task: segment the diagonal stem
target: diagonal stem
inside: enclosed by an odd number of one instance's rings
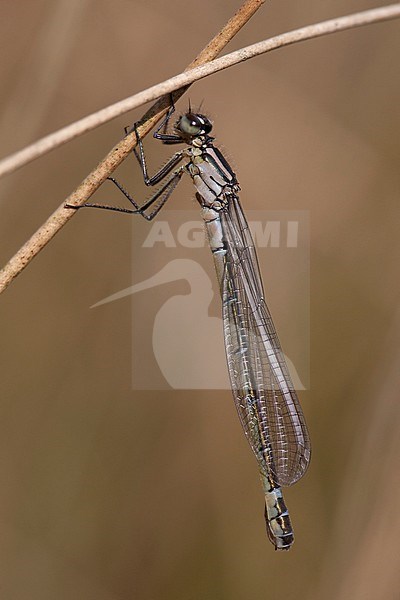
[[[252,45],[212,61],[212,59],[247,21],[262,4],[264,0],[248,0],[236,14],[189,66],[189,70],[184,73],[119,103],[120,114],[163,94],[168,94],[156,102],[143,118],[139,129],[141,137],[148,133],[167,111],[170,99],[170,93],[174,90],[174,98],[180,97],[192,82],[266,52],[298,42],[352,28],[400,17],[400,3],[352,14],[301,28]],[[66,210],[63,203],[14,256],[0,273],[0,294],[73,215],[75,211]],[[136,144],[136,136],[134,132],[118,143],[67,199],[65,203],[78,205],[83,204],[128,155]],[[200,66],[192,66],[199,61],[203,61]],[[106,112],[114,107],[110,107],[100,112]],[[124,111],[120,108],[124,102]],[[151,92],[153,96],[145,96]],[[133,97],[136,102],[133,107]]]
[[[13,280],[45,246],[68,221],[74,216],[75,212],[64,208],[64,204],[84,204],[106,179],[130,153],[136,144],[136,135],[132,133],[119,142],[46,221],[18,251],[10,260],[0,272],[0,293],[5,290]],[[212,60],[217,56],[228,43],[262,5],[265,0],[245,0],[241,7],[192,62],[187,66],[188,70]],[[142,124],[139,130],[141,137],[145,136],[166,113],[170,103],[170,93],[157,101],[147,112],[142,119]],[[187,86],[173,94],[176,100],[186,91]]]

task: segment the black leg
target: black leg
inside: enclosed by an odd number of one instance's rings
[[[167,130],[168,124],[172,115],[175,111],[175,107],[173,99],[173,95],[171,92],[170,97],[170,106],[165,116],[155,131],[154,135],[152,136],[158,139],[163,139],[163,137],[159,138],[159,136],[167,136],[167,138],[171,138],[173,143],[177,143],[180,141],[180,137],[176,135],[168,135]],[[138,139],[137,129],[141,125],[141,121],[136,121],[133,126],[124,128],[125,136],[135,131]],[[160,132],[163,128],[163,132],[161,135]]]
[[[146,160],[142,141],[138,131],[139,122],[136,122],[132,128],[125,127],[125,136],[134,130],[135,132],[139,153],[135,147],[133,152],[141,167],[145,184],[148,186],[152,186],[158,183],[180,162],[184,151],[179,151],[174,154],[163,167],[152,176],[148,175]],[[175,110],[173,99],[173,95],[171,92],[170,97],[170,101],[171,105],[166,115],[152,136],[166,143],[174,144],[183,142],[180,136],[166,133],[171,116]],[[163,133],[159,132],[163,129]]]
[[[147,166],[142,141],[139,135],[137,127],[137,123],[130,129],[125,126],[125,135],[129,134],[134,128],[139,149],[139,155],[136,150],[133,151],[141,167],[145,184],[149,186],[153,186],[159,183],[170,174],[170,176],[156,192],[142,205],[137,204],[133,198],[115,178],[109,176],[107,179],[114,183],[129,201],[134,208],[130,209],[108,205],[102,205],[95,203],[86,203],[80,206],[65,204],[65,208],[77,210],[83,207],[92,208],[97,208],[130,214],[139,214],[147,220],[151,220],[156,216],[170,196],[179,182],[186,168],[186,164],[180,167],[171,174],[173,170],[184,157],[184,150],[177,151],[153,176],[149,177],[147,170]],[[171,116],[175,110],[171,94],[171,106],[165,117],[153,136],[167,143],[182,143],[183,141],[179,135],[170,135],[166,133],[169,121]],[[153,208],[149,213],[145,212],[151,207]],[[159,133],[162,129],[164,133]]]
[[[179,162],[182,159],[184,151],[182,150],[176,152],[160,170],[150,177],[148,174],[146,160],[142,141],[139,134],[135,123],[135,130],[138,148],[139,148],[139,154],[135,147],[134,153],[141,167],[145,184],[148,186],[154,185],[160,182]],[[181,137],[175,136],[173,137],[176,138],[176,143],[182,143]],[[160,127],[164,126],[162,123]]]
[[[164,205],[172,193],[182,177],[184,171],[184,167],[182,167],[169,178],[161,188],[154,193],[152,197],[147,200],[142,206],[138,204],[116,179],[112,178],[107,178],[113,183],[114,183],[134,207],[134,209],[129,209],[108,205],[102,205],[94,203],[86,203],[80,206],[65,204],[65,208],[77,210],[84,207],[89,208],[97,208],[130,214],[138,214],[149,221],[155,217]],[[145,213],[152,205],[156,205],[150,213]]]
[[[151,186],[155,185],[161,181],[182,159],[184,154],[184,149],[177,152],[168,160],[166,164],[157,171],[154,175],[149,177],[147,169],[147,165],[143,147],[142,143],[137,133],[138,144],[140,153],[138,154],[135,148],[134,153],[141,167],[144,181],[147,186]]]

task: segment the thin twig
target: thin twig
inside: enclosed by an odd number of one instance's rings
[[[91,196],[105,180],[129,154],[136,145],[136,135],[131,134],[118,143],[76,189],[17,252],[0,272],[0,293],[5,290],[13,280],[45,246],[64,225],[74,216],[75,212],[64,208],[65,203],[76,204]],[[265,0],[245,0],[242,5],[226,24],[189,65],[186,69],[191,69],[216,57],[236,34],[263,4]],[[141,137],[145,136],[166,113],[170,103],[170,98],[169,94],[160,98],[162,94],[153,97],[159,99],[147,112],[142,119],[143,125],[138,129]],[[65,142],[60,140],[57,144],[50,141],[51,147],[47,148],[51,136],[47,136],[32,146],[42,144],[42,150],[36,157]],[[173,95],[176,100],[185,92],[187,88],[182,88]],[[61,134],[75,125],[74,124],[54,134],[56,136]],[[13,168],[12,170],[35,158],[31,157]],[[89,120],[97,118],[95,113],[87,118]],[[112,106],[99,112],[112,110]],[[30,146],[17,155],[29,150]],[[82,132],[90,130],[86,128]]]
[[[164,94],[170,93],[197,80],[238,63],[272,50],[298,42],[328,34],[376,22],[400,17],[400,3],[333,19],[298,29],[249,46],[186,72],[103,110],[87,119],[100,118],[101,123]],[[70,217],[70,211],[63,210],[63,204],[10,261],[0,274],[0,293],[12,280],[45,245],[65,223]],[[69,204],[83,204],[107,177],[122,161],[129,153],[134,145],[134,133],[120,142],[67,200]],[[151,121],[146,121],[146,130],[150,130],[155,124]],[[81,126],[84,120],[77,123]],[[144,134],[142,128],[139,133]]]
[[[13,171],[65,143],[129,111],[181,88],[185,87],[195,81],[206,77],[219,71],[274,49],[300,41],[375,22],[396,18],[400,16],[400,5],[399,3],[330,20],[298,29],[269,39],[244,48],[215,60],[211,61],[212,57],[218,54],[216,44],[223,39],[225,46],[229,39],[226,34],[234,35],[244,23],[237,20],[238,13],[187,68],[184,72],[134,95],[111,105],[49,135],[0,161],[0,177]],[[151,118],[160,110],[160,106],[151,108],[142,120],[147,122]],[[140,132],[142,137],[153,127],[154,123],[144,131]],[[262,3],[258,2],[258,7],[253,7],[253,13]],[[252,16],[246,13],[246,21]],[[236,25],[234,32],[231,25]],[[165,99],[163,105],[164,109],[166,105]],[[176,94],[176,99],[181,95]]]

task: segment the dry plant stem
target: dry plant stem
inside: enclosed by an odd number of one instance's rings
[[[136,144],[136,135],[132,133],[117,144],[77,188],[31,237],[10,260],[0,272],[0,293],[5,290],[14,279],[44,247],[76,212],[63,207],[65,203],[74,204],[84,203],[129,154]],[[266,0],[246,0],[239,9],[227,23],[188,66],[187,71],[216,57]],[[165,114],[170,104],[170,90],[165,97],[159,99],[147,112],[142,119],[142,124],[139,129],[140,136],[144,137]],[[42,144],[41,151],[34,156],[26,157],[15,166],[4,172],[9,172],[73,138],[64,136],[65,140],[55,143],[50,140],[52,136],[48,136],[17,154],[21,155],[31,148]],[[175,100],[185,93],[187,86],[177,91],[174,95]],[[97,126],[91,126],[87,124],[81,132],[76,133],[74,137]],[[83,119],[79,123],[96,119],[96,114]],[[62,134],[77,124],[73,125],[58,132],[53,135]],[[107,113],[112,107],[99,112]],[[113,116],[101,121],[106,122]],[[163,94],[158,94],[153,100]]]
[[[261,54],[293,43],[376,22],[400,17],[400,3],[329,20],[280,35],[247,47],[197,67],[112,106],[97,113],[100,123],[104,122],[104,113],[108,111],[107,120],[162,95],[171,92],[218,71]],[[71,212],[60,207],[45,224],[21,249],[11,260],[0,274],[0,293],[11,281],[42,248],[71,216]],[[116,146],[99,165],[66,201],[71,204],[83,204],[107,177],[122,161],[129,153],[134,144],[133,133]],[[141,135],[152,128],[156,120],[156,116],[150,120],[140,130]],[[157,113],[158,118],[165,112]],[[97,115],[91,115],[88,119],[93,118]],[[110,117],[112,111],[116,112]]]
[[[188,67],[185,72],[90,115],[46,137],[16,153],[0,161],[0,177],[11,172],[63,144],[129,111],[155,99],[175,91],[174,98],[179,98],[187,86],[195,81],[263,53],[300,41],[380,21],[396,18],[400,16],[400,7],[399,3],[346,16],[333,19],[286,33],[244,48],[202,66],[194,67],[202,58],[204,63],[211,60],[216,54],[215,45],[221,41],[226,44],[228,34],[233,35],[250,17],[261,4],[253,2],[245,4],[251,4],[252,14],[247,13],[245,21],[241,22],[239,28],[228,27],[238,16],[243,17],[240,10],[224,28]],[[157,103],[157,108],[152,107],[146,115],[154,115],[160,107]],[[214,51],[205,60],[207,47]],[[166,106],[165,99],[161,105]],[[239,21],[234,24],[238,25]]]

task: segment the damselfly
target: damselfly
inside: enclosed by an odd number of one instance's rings
[[[294,537],[289,515],[282,494],[281,487],[293,484],[304,475],[310,460],[310,442],[304,418],[286,363],[270,313],[265,303],[263,286],[253,241],[238,195],[240,188],[235,174],[210,135],[212,124],[207,117],[190,109],[177,120],[172,133],[168,131],[168,123],[175,108],[171,107],[165,119],[153,135],[165,144],[184,144],[156,174],[149,177],[142,143],[135,128],[139,150],[135,154],[141,166],[145,183],[150,186],[162,184],[145,204],[139,205],[116,179],[110,178],[132,205],[132,209],[88,203],[82,206],[92,207],[140,215],[150,221],[157,215],[185,173],[189,174],[194,184],[214,261],[222,300],[225,345],[230,378],[235,404],[246,436],[257,460],[265,497],[265,514],[268,537],[277,550],[288,550],[294,541]],[[80,207],[66,205],[69,209]]]

